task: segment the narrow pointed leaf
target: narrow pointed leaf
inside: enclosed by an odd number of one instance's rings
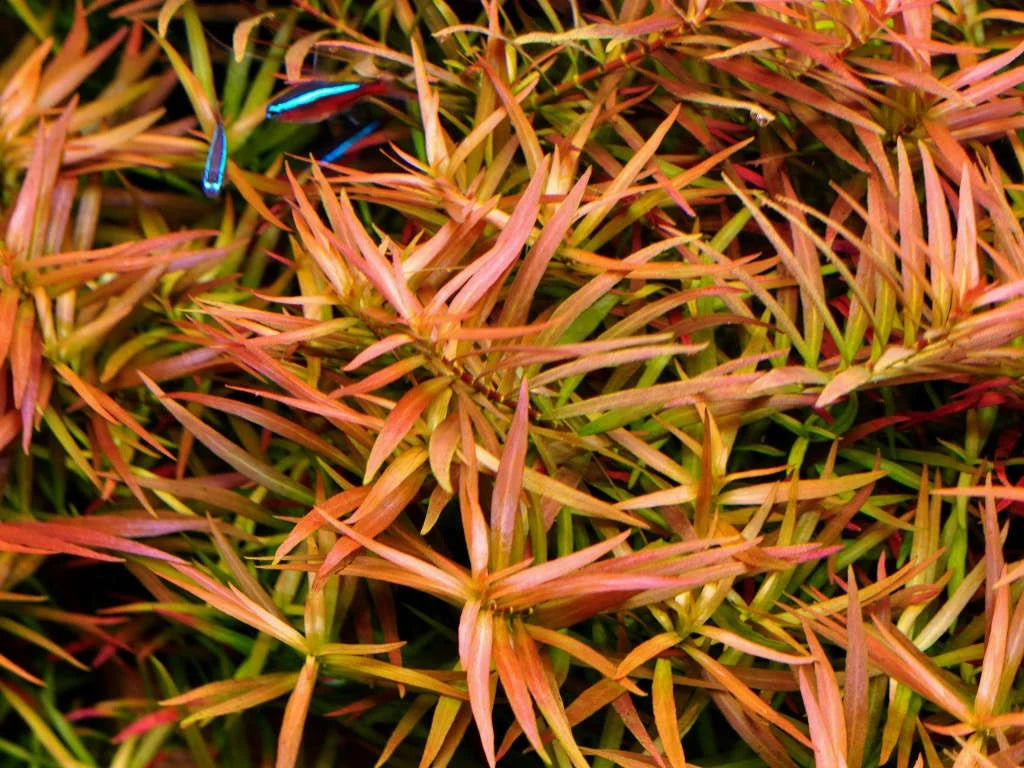
[[[243,449],[204,423],[189,411],[170,398],[152,379],[140,372],[140,376],[146,385],[182,425],[208,448],[235,469],[266,488],[287,498],[310,506],[315,501],[309,491],[294,480],[273,467],[253,457]]]
[[[275,768],[293,768],[296,764],[314,687],[317,679],[319,665],[315,657],[308,656],[298,676],[294,687],[286,705],[279,735]]]
[[[516,722],[526,736],[531,745],[547,766],[551,760],[544,748],[538,728],[532,701],[521,664],[520,658],[516,651],[504,617],[498,616],[494,623],[493,642],[493,654],[498,675],[510,705],[516,718]]]
[[[682,745],[682,737],[679,731],[670,659],[661,658],[656,660],[652,686],[653,708],[657,733],[669,765],[673,768],[686,768],[685,756]]]
[[[512,563],[512,550],[519,513],[529,429],[529,390],[525,377],[521,383],[516,408],[505,443],[494,484],[491,506],[491,569],[496,571],[506,567]]]
[[[459,627],[460,643],[460,657],[466,672],[470,705],[488,765],[495,768],[495,752],[490,679],[493,637],[493,617],[491,611],[485,609],[476,601],[470,601],[465,605]]]
[[[390,414],[374,445],[368,458],[363,483],[369,483],[383,463],[414,427],[416,421],[437,396],[450,386],[450,380],[446,377],[439,377],[415,386],[402,396]]]

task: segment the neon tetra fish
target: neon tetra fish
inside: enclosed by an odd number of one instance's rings
[[[319,162],[330,163],[338,159],[348,152],[353,146],[377,130],[381,125],[380,121],[374,120],[369,123],[344,140],[333,149],[322,157]]]
[[[363,98],[380,95],[385,95],[393,92],[393,85],[385,79],[365,82],[332,82],[316,80],[299,84],[277,96],[267,105],[266,118],[279,121],[312,123],[322,121],[329,117],[350,107]]]
[[[220,195],[225,175],[228,150],[225,132],[222,123],[218,120],[213,132],[201,180],[201,185],[204,195],[211,199]]]

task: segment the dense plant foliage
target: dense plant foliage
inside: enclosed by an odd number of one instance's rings
[[[484,766],[958,766],[1023,764],[1024,567],[1019,553],[1024,297],[1023,13],[1006,3],[893,0],[457,3],[441,0],[217,4],[152,0],[50,9],[31,0],[11,0],[0,12],[5,50],[0,79],[0,766]],[[342,111],[301,123],[267,121],[267,102],[291,83],[314,79],[375,85]],[[228,151],[223,188],[199,185],[219,125]],[[313,159],[373,120],[347,154],[328,164]]]

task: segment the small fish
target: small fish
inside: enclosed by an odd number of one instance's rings
[[[381,126],[381,122],[374,120],[344,140],[333,149],[321,158],[321,162],[330,163],[338,159],[348,152],[354,145],[374,132]]]
[[[266,118],[278,121],[311,123],[318,122],[346,109],[361,99],[371,96],[388,94],[392,91],[392,84],[385,80],[377,80],[360,83],[352,82],[331,82],[315,80],[300,84],[288,90],[271,100],[266,109]]]
[[[211,199],[219,196],[223,185],[225,175],[228,151],[226,137],[222,123],[218,121],[214,130],[207,155],[201,180],[201,185],[204,195]]]

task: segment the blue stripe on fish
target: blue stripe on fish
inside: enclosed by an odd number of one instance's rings
[[[381,121],[372,121],[343,141],[333,149],[321,158],[321,162],[329,163],[333,162],[341,157],[346,153],[357,143],[371,134],[381,126]]]
[[[294,112],[300,112],[304,109],[320,102],[348,94],[362,87],[365,84],[351,82],[335,83],[324,81],[309,81],[293,88],[272,100],[268,105],[266,111],[266,117],[270,119],[287,118],[288,114]]]
[[[339,83],[323,81],[310,81],[293,87],[271,100],[266,109],[267,119],[289,122],[313,123],[322,121],[338,113],[346,110],[362,99],[374,96],[384,96],[394,93],[393,85],[389,80],[380,79],[363,82],[347,82]]]
[[[226,169],[228,150],[225,132],[222,123],[218,121],[214,130],[204,167],[201,181],[201,185],[204,195],[210,198],[216,198],[220,193],[223,185]]]

